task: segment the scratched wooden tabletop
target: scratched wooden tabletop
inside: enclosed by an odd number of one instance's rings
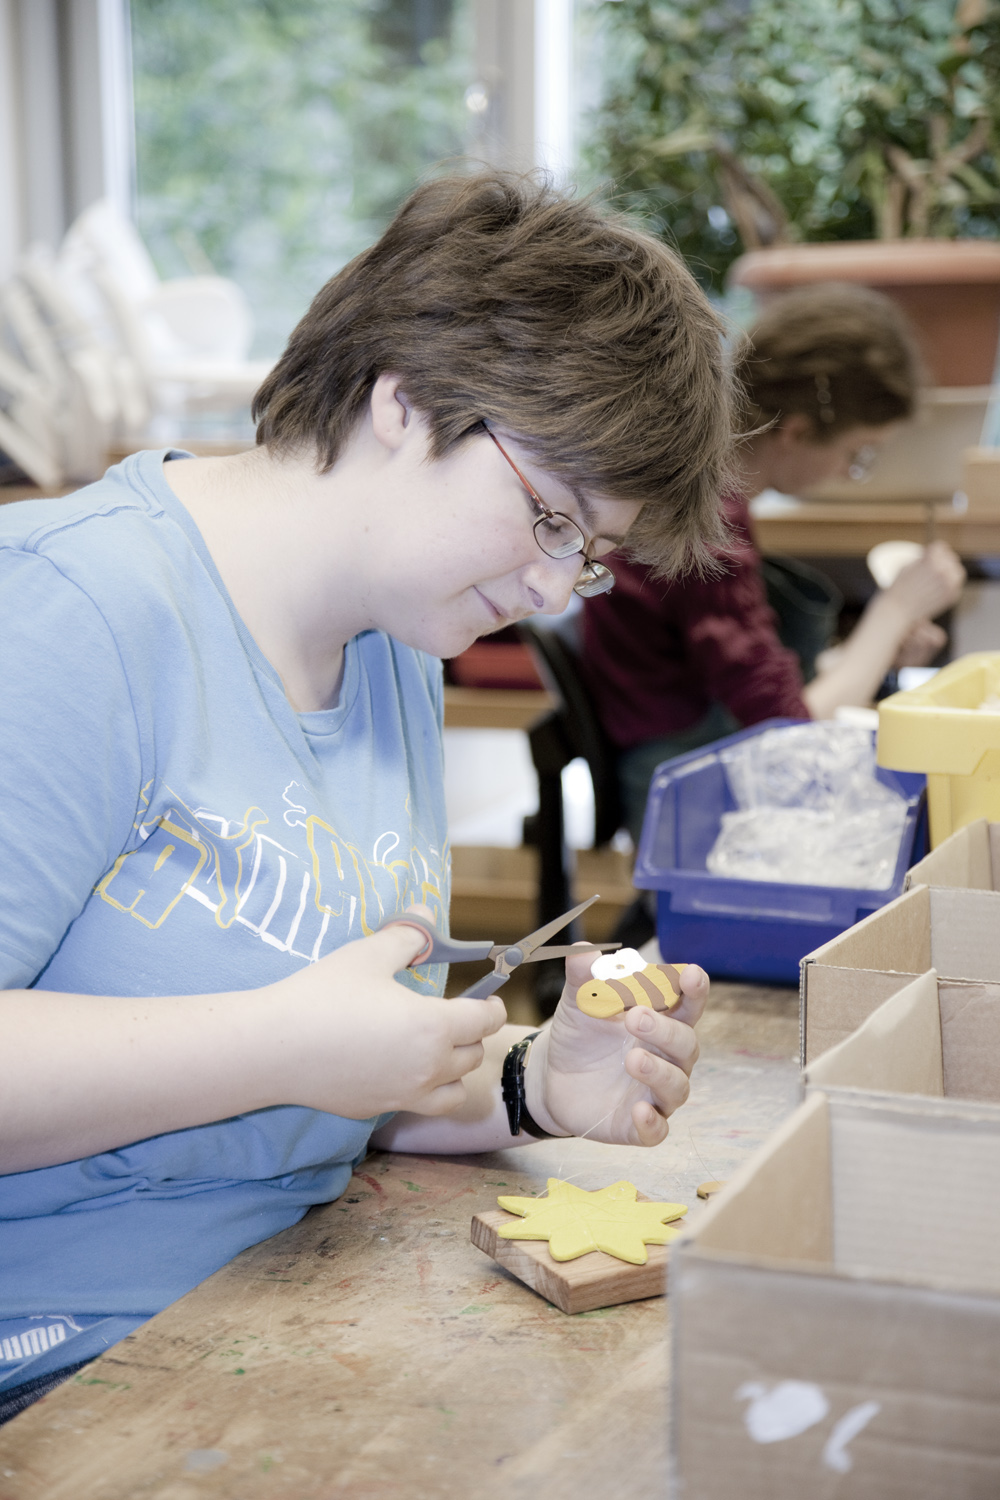
[[[652,1151],[556,1140],[466,1159],[372,1154],[339,1202],[312,1210],[299,1225],[248,1251],[0,1431],[0,1500],[332,1500],[421,1500],[426,1497],[570,1500],[660,1500],[665,1495],[668,1296],[567,1318],[469,1244],[470,1219],[476,1210],[493,1207],[498,1193],[540,1193],[551,1175],[594,1189],[625,1177],[651,1198],[685,1202],[697,1213],[696,1184],[727,1176],[797,1103],[797,1002],[793,991],[718,983],[700,1029],[703,1050],[688,1104],[675,1115],[668,1140]]]

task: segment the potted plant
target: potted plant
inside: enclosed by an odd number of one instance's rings
[[[855,279],[889,292],[904,304],[918,328],[933,377],[939,386],[983,386],[991,380],[1000,324],[1000,180],[996,154],[1000,117],[1000,6],[986,0],[839,0],[811,0],[807,7],[776,0],[617,0],[604,8],[618,68],[600,117],[595,163],[616,182],[618,197],[657,221],[708,285],[719,289],[725,276],[765,297],[804,280]]]

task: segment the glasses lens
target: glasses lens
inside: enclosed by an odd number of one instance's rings
[[[862,482],[870,477],[877,457],[877,449],[872,446],[864,446],[853,454],[848,471],[849,477],[856,482]]]
[[[610,568],[598,562],[588,561],[585,565],[580,577],[574,588],[574,592],[583,597],[593,597],[607,592],[613,587],[615,580],[614,575]]]
[[[586,545],[586,540],[580,528],[569,518],[559,513],[553,513],[536,521],[533,529],[537,543],[546,554],[556,559],[560,559],[582,552]]]

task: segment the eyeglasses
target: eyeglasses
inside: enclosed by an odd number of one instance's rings
[[[865,482],[871,475],[878,457],[878,448],[873,445],[865,445],[854,452],[851,456],[848,468],[848,475],[853,482]]]
[[[551,558],[560,559],[583,554],[583,564],[580,576],[573,591],[583,597],[592,597],[605,593],[613,587],[615,579],[611,569],[586,555],[587,540],[581,528],[569,517],[562,513],[552,511],[542,500],[488,426],[484,423],[485,430],[514,472],[541,514],[533,526],[534,537],[541,550]]]

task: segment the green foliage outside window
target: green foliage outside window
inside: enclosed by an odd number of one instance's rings
[[[246,290],[257,317],[257,354],[275,354],[312,296],[329,276],[376,238],[401,200],[432,166],[463,154],[469,117],[462,97],[471,77],[471,23],[464,0],[131,0],[137,152],[139,229],[164,277],[212,270],[232,277]]]
[[[613,0],[600,6],[614,64],[591,151],[591,169],[603,176],[618,202],[646,216],[684,254],[706,285],[719,289],[727,266],[744,249],[782,239],[833,240],[920,234],[998,237],[1000,233],[1000,176],[995,155],[1000,129],[1000,4],[987,0],[940,0]]]

